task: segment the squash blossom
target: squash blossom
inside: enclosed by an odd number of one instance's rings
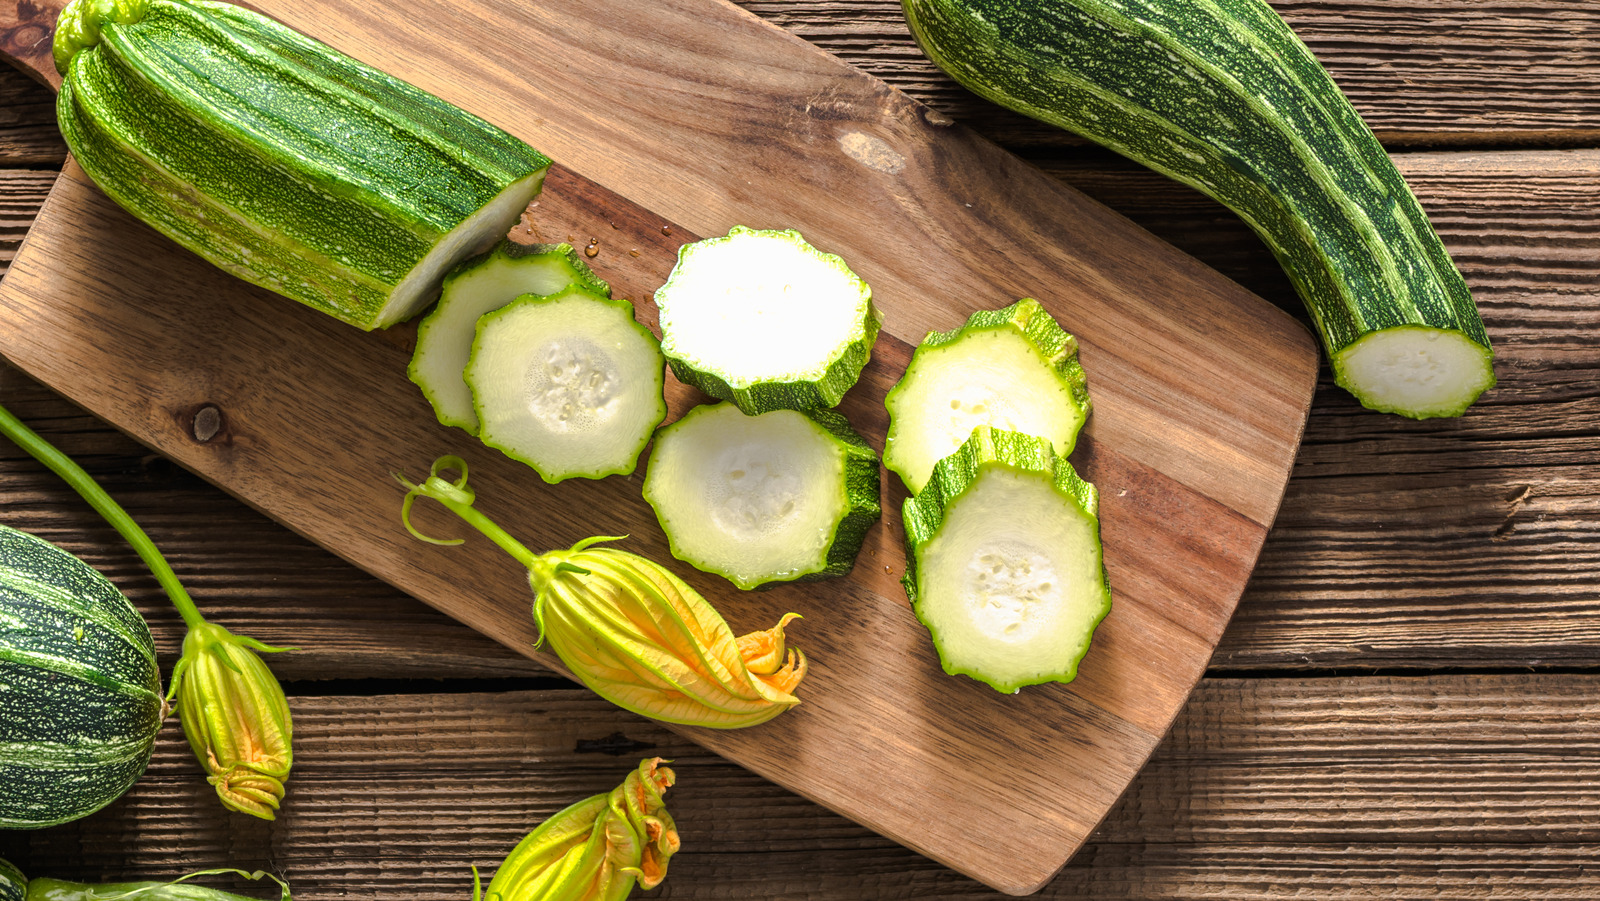
[[[482,532],[526,567],[535,597],[533,612],[543,642],[548,641],[568,669],[591,690],[626,710],[666,722],[715,728],[736,728],[760,724],[800,702],[793,692],[807,672],[804,654],[785,647],[784,628],[797,614],[786,614],[774,628],[737,637],[716,609],[693,589],[662,566],[636,554],[592,545],[613,538],[590,537],[565,550],[536,555],[471,506],[476,498],[467,485],[467,465],[458,457],[442,457],[434,463],[428,479],[418,486],[396,476],[408,488],[401,519],[414,537],[437,544],[460,544],[425,536],[411,525],[410,509],[417,496],[432,498]],[[446,468],[461,474],[454,483],[438,475]]]
[[[662,758],[645,759],[616,789],[573,804],[544,822],[517,845],[496,873],[487,891],[488,901],[623,901],[636,884],[647,891],[665,879],[669,858],[679,849],[680,841],[673,819],[664,807],[662,793],[676,781],[673,771],[661,766]],[[476,883],[473,901],[480,901]]]
[[[206,620],[170,565],[143,529],[85,470],[0,406],[0,432],[62,478],[132,546],[171,600],[187,627],[182,656],[173,671],[167,702],[177,696],[181,724],[195,753],[226,808],[271,820],[282,798],[291,763],[289,711],[281,686],[253,650],[274,652],[288,649],[270,647],[254,639],[236,636]],[[136,0],[111,0],[84,8],[98,15],[134,4]]]
[[[176,696],[180,721],[188,741],[225,808],[272,820],[283,796],[292,761],[292,725],[285,695],[277,680],[255,651],[280,652],[252,638],[233,635],[221,626],[205,623],[188,631],[183,646],[183,654],[175,668],[169,698]]]

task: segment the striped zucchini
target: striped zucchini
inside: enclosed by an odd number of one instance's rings
[[[0,901],[25,901],[28,881],[22,872],[8,861],[0,858]]]
[[[550,161],[523,142],[479,118],[251,11],[230,4],[186,0],[72,0],[59,19],[52,50],[63,77],[57,108],[61,132],[81,166],[112,199],[164,234],[230,273],[368,330],[408,319],[435,296],[440,278],[453,264],[504,235],[538,191]]]
[[[902,0],[908,24],[928,57],[964,86],[997,103],[1082,135],[1217,198],[1241,216],[1276,254],[1305,302],[1330,358],[1337,382],[1370,408],[1417,418],[1460,415],[1494,380],[1490,342],[1470,293],[1414,196],[1377,140],[1310,52],[1265,0]]]
[[[0,828],[32,828],[59,824],[94,812],[122,795],[145,770],[164,708],[153,642],[148,627],[129,601],[104,577],[72,555],[35,536],[0,525],[0,727]]]

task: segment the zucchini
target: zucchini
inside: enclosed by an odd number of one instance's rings
[[[25,901],[28,881],[22,872],[7,860],[0,859],[0,901]]]
[[[753,417],[726,403],[698,407],[658,433],[642,490],[668,538],[673,556],[702,570],[724,576],[743,590],[789,581],[822,579],[849,573],[869,528],[880,516],[878,458],[842,416],[827,410],[806,411],[778,410]]]
[[[1058,456],[1068,456],[1091,409],[1085,375],[1077,356],[1077,340],[1061,328],[1036,300],[1027,297],[999,310],[974,312],[961,328],[946,332],[930,332],[917,348],[903,376],[884,400],[890,417],[884,456],[885,465],[899,475],[913,494],[922,491],[936,462],[959,448],[979,423],[1047,438]]]
[[[121,796],[145,770],[165,711],[152,636],[145,622],[126,597],[94,569],[67,552],[33,535],[0,525],[0,698],[0,828],[47,827],[89,815]]]
[[[1026,685],[1073,680],[1094,632],[1111,607],[1099,534],[1098,495],[1044,439],[980,425],[955,453],[938,462],[925,489],[902,507],[909,561],[902,581],[919,620],[928,627],[946,673],[966,675],[1011,694]]]
[[[76,159],[108,196],[146,223],[224,270],[366,330],[406,320],[434,298],[440,278],[453,264],[505,235],[541,187],[549,160],[528,145],[483,120],[242,7],[197,0],[72,0],[58,21],[52,50],[63,80],[56,107],[61,131]]]
[[[464,377],[473,397],[481,441],[534,468],[549,483],[572,477],[596,478],[632,472],[655,427],[666,417],[664,365],[656,337],[635,319],[633,304],[574,285],[551,296],[525,295],[478,320],[476,335]]]
[[[680,248],[677,264],[655,296],[660,313],[663,351],[677,378],[713,397],[731,402],[751,416],[777,409],[803,410],[834,406],[857,380],[870,355],[881,320],[871,301],[870,288],[837,256],[816,250],[795,231],[757,230],[736,226],[725,236],[690,243]]]
[[[1213,197],[1236,212],[1273,250],[1300,294],[1329,356],[1336,381],[1369,408],[1416,418],[1460,415],[1495,381],[1490,341],[1467,287],[1406,183],[1369,129],[1307,48],[1265,0],[902,0],[909,28],[930,58],[957,81],[987,99],[1089,138]]]
[[[470,356],[479,317],[502,307],[523,294],[550,295],[576,284],[595,294],[609,298],[611,287],[597,277],[569,244],[520,244],[507,239],[500,242],[493,250],[460,263],[445,277],[438,305],[421,321],[408,375],[428,399],[440,423],[476,434],[478,423],[470,390],[462,376]]]

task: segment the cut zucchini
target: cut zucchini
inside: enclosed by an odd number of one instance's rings
[[[525,294],[552,295],[573,284],[602,297],[610,297],[610,286],[598,278],[569,244],[521,244],[503,239],[493,250],[463,262],[445,278],[439,303],[419,324],[416,347],[408,371],[409,378],[421,388],[442,424],[477,433],[478,421],[463,373],[469,359],[479,318]]]
[[[481,441],[534,468],[549,483],[572,477],[594,478],[631,473],[654,428],[665,418],[663,360],[655,336],[635,319],[632,305],[576,285],[550,296],[525,295],[480,319],[464,378],[473,396]]]
[[[704,571],[722,575],[742,589],[765,587],[774,583],[841,576],[851,570],[868,528],[881,516],[877,455],[839,414],[823,410],[806,412],[780,410],[748,417],[731,403],[698,407],[657,435],[643,490],[671,544],[672,555]]]
[[[919,619],[928,627],[946,673],[967,675],[1007,694],[1037,683],[1072,681],[1097,626],[1111,608],[1099,536],[1098,493],[1042,438],[980,426],[954,454],[938,462],[924,491],[903,505],[909,564],[903,582]]]
[[[677,264],[655,297],[660,313],[663,352],[679,379],[752,415],[779,409],[808,410],[836,405],[867,363],[881,320],[871,301],[870,288],[837,256],[816,250],[795,231],[755,230],[736,226],[726,235],[682,246]]]
[[[1077,356],[1077,344],[1034,299],[1026,298],[999,310],[975,312],[959,330],[929,333],[915,352],[906,372],[884,401],[890,415],[884,458],[885,465],[899,475],[913,494],[922,491],[936,462],[956,450],[980,423],[1049,439],[1058,456],[1068,456],[1091,409],[1085,375]]]

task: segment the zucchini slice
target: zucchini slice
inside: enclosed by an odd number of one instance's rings
[[[923,493],[906,500],[903,511],[909,562],[903,582],[919,619],[928,627],[946,673],[967,675],[1009,694],[1028,684],[1072,681],[1097,626],[1110,610],[1111,598],[1104,570],[1098,520],[1098,495],[1044,439],[980,425],[956,452],[938,463]]]
[[[677,378],[752,415],[779,409],[803,410],[835,406],[857,379],[870,354],[881,320],[871,301],[871,290],[838,256],[817,251],[794,230],[773,231],[734,227],[727,236],[694,242],[681,247],[677,264],[655,297],[660,313],[663,351]]]
[[[698,407],[658,433],[642,491],[670,540],[673,556],[702,570],[724,576],[743,590],[794,580],[816,580],[850,572],[868,529],[880,516],[878,458],[871,448],[839,414],[824,410],[804,412],[781,410],[747,417],[735,405],[725,403]]]
[[[1058,456],[1068,456],[1091,409],[1085,374],[1078,360],[1076,339],[1061,328],[1036,300],[1025,298],[1000,310],[975,312],[959,330],[929,333],[916,350],[904,375],[884,400],[891,417],[885,447],[884,464],[899,475],[913,494],[922,491],[936,462],[959,448],[979,423],[1049,439]]]
[[[480,319],[464,379],[472,392],[481,441],[534,468],[546,482],[555,483],[571,477],[595,478],[632,472],[653,430],[666,416],[663,361],[655,336],[635,319],[632,304],[572,285],[552,296],[525,295]]]
[[[491,251],[462,262],[445,277],[439,303],[419,324],[416,347],[407,374],[429,400],[440,423],[476,433],[478,425],[471,392],[462,374],[469,360],[479,318],[525,294],[552,295],[573,284],[601,297],[610,297],[610,287],[596,276],[569,244],[520,244],[504,239]]]

